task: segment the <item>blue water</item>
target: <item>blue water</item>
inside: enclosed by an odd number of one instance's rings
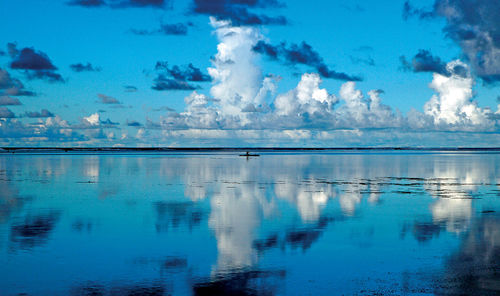
[[[462,294],[495,295],[500,292],[500,154],[475,152],[394,152],[371,151],[367,152],[276,153],[266,152],[255,158],[246,158],[230,152],[157,154],[153,153],[105,154],[28,154],[0,155],[0,295],[212,295],[451,295]]]

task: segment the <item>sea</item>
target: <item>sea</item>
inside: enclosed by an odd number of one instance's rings
[[[247,157],[245,149],[169,149],[49,150],[14,149],[0,151],[0,295],[500,295],[500,150],[464,149],[252,149]]]

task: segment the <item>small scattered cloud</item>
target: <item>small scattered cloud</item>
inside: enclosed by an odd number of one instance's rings
[[[136,121],[132,120],[128,121],[130,120],[127,120],[126,123],[127,126],[134,127],[141,127],[144,126],[140,123]]]
[[[188,31],[188,25],[187,25],[183,23],[176,23],[172,24],[161,24],[160,28],[158,29],[151,30],[137,29],[131,29],[131,32],[136,35],[173,35],[182,36],[187,35]]]
[[[262,40],[260,40],[253,48],[254,51],[265,55],[274,60],[281,60],[287,64],[294,65],[301,64],[309,66],[315,69],[322,77],[347,81],[362,81],[363,79],[359,76],[351,75],[333,70],[328,67],[321,56],[308,43],[304,42],[297,44],[292,43],[288,46],[284,41],[278,45],[272,45]]]
[[[189,65],[185,66],[179,66],[175,65],[171,67],[169,67],[167,62],[158,61],[154,69],[158,71],[163,71],[174,79],[182,81],[201,82],[210,82],[211,78],[209,75],[202,73],[200,69],[194,66],[190,63]]]
[[[106,6],[106,2],[103,0],[75,0],[67,2],[68,5],[79,6],[91,8],[96,7]]]
[[[26,71],[25,74],[27,78],[27,79],[32,80],[34,79],[45,80],[49,82],[65,82],[64,78],[59,74],[53,71],[43,70],[40,70],[36,71]]]
[[[375,66],[375,62],[373,58],[369,56],[365,57],[360,57],[352,56],[353,55],[349,56],[350,59],[353,64],[363,64],[369,66]]]
[[[22,104],[19,100],[19,99],[8,96],[0,96],[0,106],[13,105],[22,105]]]
[[[36,111],[28,111],[23,115],[29,118],[45,118],[54,117],[55,115],[51,112],[46,109],[42,109],[40,112]]]
[[[15,114],[9,109],[5,107],[0,107],[0,118],[15,118]]]
[[[422,20],[435,18],[437,15],[433,9],[431,8],[426,9],[422,8],[417,8],[413,6],[410,2],[411,1],[406,1],[403,6],[402,16],[404,20],[407,20],[412,17],[417,17]]]
[[[109,7],[114,9],[133,8],[156,8],[158,9],[167,8],[168,0],[73,0],[66,3],[71,6],[78,6],[88,8]]]
[[[4,95],[13,96],[33,96],[37,95],[34,92],[26,90],[22,82],[18,79],[14,78],[5,70],[0,68],[0,96]]]
[[[366,10],[365,8],[358,4],[342,4],[341,7],[346,10],[350,12],[357,12],[357,13],[361,12],[365,12]]]
[[[209,75],[205,74],[198,68],[190,64],[186,66],[179,66],[175,65],[170,67],[167,62],[158,61],[154,69],[159,73],[154,82],[152,89],[157,90],[193,90],[201,88],[199,85],[194,85],[189,82],[207,82],[211,81],[211,77]]]
[[[109,118],[105,120],[102,120],[99,113],[95,113],[83,118],[82,117],[82,122],[83,126],[74,126],[73,128],[77,129],[78,128],[82,129],[95,128],[113,128],[120,124],[119,123],[111,121]]]
[[[185,81],[181,81],[165,77],[165,75],[161,74],[157,76],[158,77],[154,80],[154,84],[152,87],[153,90],[161,91],[170,90],[194,90],[199,88],[199,86],[192,85]]]
[[[104,104],[123,104],[120,101],[113,97],[102,94],[98,94],[99,101],[97,102]]]
[[[102,68],[93,66],[92,64],[87,62],[87,64],[80,63],[72,64],[69,67],[75,72],[100,72]]]
[[[134,86],[130,85],[126,85],[125,87],[124,85],[125,92],[137,92],[138,90],[138,88]]]
[[[446,63],[436,56],[433,56],[431,52],[427,50],[420,49],[418,53],[409,62],[405,56],[400,56],[401,68],[406,71],[410,71],[418,73],[421,72],[427,72],[438,73],[442,75],[449,75],[446,67]]]
[[[161,106],[161,107],[153,109],[152,110],[152,111],[157,112],[163,111],[170,112],[175,112],[175,110],[167,106]]]

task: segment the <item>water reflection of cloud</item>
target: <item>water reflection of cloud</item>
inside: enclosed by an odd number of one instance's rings
[[[244,269],[228,274],[220,275],[203,282],[196,283],[193,287],[193,294],[197,296],[210,295],[240,295],[244,296],[249,295],[268,295],[270,296],[278,294],[279,290],[279,283],[286,276],[286,272],[283,270],[253,270]]]
[[[450,232],[460,233],[466,230],[470,221],[472,213],[472,200],[470,199],[439,198],[438,200],[431,205],[431,211],[434,223],[438,224],[443,223],[446,225],[446,230]]]
[[[153,203],[156,211],[157,217],[155,225],[157,232],[167,232],[170,228],[175,229],[181,226],[186,227],[191,230],[194,227],[200,224],[205,215],[204,211],[196,204],[192,202],[163,201]]]
[[[71,293],[72,296],[79,296],[102,295],[126,295],[131,296],[135,295],[162,296],[167,294],[168,290],[162,282],[159,279],[158,282],[150,283],[124,284],[115,286],[103,283],[89,282],[72,288]]]
[[[500,292],[500,262],[500,217],[496,215],[491,217],[487,215],[476,220],[473,224],[463,240],[459,250],[447,260],[446,265],[445,274],[436,286],[435,294],[440,295],[498,295]]]
[[[60,217],[60,212],[54,211],[45,214],[27,215],[20,221],[14,222],[11,226],[10,235],[10,239],[13,249],[29,249],[40,245],[44,243],[48,240],[50,234],[53,230]]]

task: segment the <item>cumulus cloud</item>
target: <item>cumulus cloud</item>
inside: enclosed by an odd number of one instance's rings
[[[87,64],[78,63],[70,65],[71,70],[73,70],[75,72],[98,72],[102,70],[100,69],[102,68],[93,66],[92,64],[87,62]]]
[[[10,69],[24,70],[28,79],[44,79],[53,82],[64,82],[64,80],[60,74],[56,73],[57,68],[46,54],[33,48],[25,48],[18,50],[15,44],[9,43],[8,45],[10,54],[12,58],[10,65]]]
[[[278,16],[274,17],[261,14],[256,14],[251,12],[250,9],[260,9],[279,8],[285,5],[275,0],[213,0],[193,0],[192,11],[195,13],[208,15],[217,17],[220,20],[230,20],[235,26],[246,25],[286,25],[288,22],[284,16]]]
[[[168,0],[74,0],[66,2],[68,5],[75,6],[79,6],[88,8],[107,7],[118,9],[123,8],[140,8],[144,7],[159,8],[165,8],[169,2]]]
[[[449,129],[456,129],[489,130],[493,128],[495,122],[489,119],[490,110],[478,107],[476,102],[472,101],[473,93],[472,88],[474,81],[469,72],[467,65],[457,60],[447,64],[447,71],[452,75],[448,77],[438,73],[434,73],[434,79],[430,85],[438,94],[433,96],[424,106],[424,113],[432,117],[436,126],[446,125]],[[461,76],[465,73],[455,73],[454,69],[458,66],[467,70],[465,77]]]
[[[283,42],[275,46],[270,44],[263,40],[260,40],[253,48],[253,50],[269,57],[275,60],[282,60],[286,63],[292,65],[301,64],[309,66],[316,70],[322,77],[348,81],[361,81],[362,77],[350,75],[330,69],[326,64],[321,56],[310,45],[305,42],[298,44],[290,44],[290,46]]]
[[[326,89],[321,89],[320,86],[321,80],[318,74],[304,74],[301,79],[296,88],[284,94],[278,95],[274,102],[275,112],[278,117],[287,117],[294,121],[301,120],[298,124],[299,126],[311,124],[317,125],[322,119],[327,121],[327,125],[331,124],[330,119],[334,118],[334,107],[338,100],[336,96],[328,93]],[[292,121],[283,121],[288,124]]]
[[[178,113],[171,110],[153,127],[174,131],[169,136],[223,138],[232,136],[232,130],[238,130],[250,139],[267,138],[261,131],[265,131],[271,136],[273,130],[277,132],[275,138],[332,140],[337,136],[362,139],[366,130],[383,129],[397,139],[401,133],[389,132],[395,130],[402,132],[410,130],[431,131],[492,131],[498,129],[495,114],[489,108],[481,108],[473,100],[472,88],[474,81],[466,64],[459,61],[450,62],[442,69],[438,67],[430,67],[429,71],[437,71],[430,86],[437,93],[425,104],[423,112],[412,109],[406,116],[382,103],[382,90],[371,90],[366,95],[356,88],[356,82],[348,81],[341,86],[338,96],[321,87],[321,79],[319,73],[305,73],[294,89],[276,96],[276,89],[279,78],[272,76],[263,76],[258,65],[258,53],[253,49],[264,38],[256,28],[240,26],[236,27],[225,21],[218,21],[212,17],[212,25],[219,40],[218,51],[212,61],[213,66],[208,71],[213,83],[209,96],[195,91],[185,98],[186,108],[183,112]],[[424,69],[420,60],[425,60],[427,53],[423,52],[418,62],[418,69]]]
[[[112,128],[118,125],[119,125],[119,123],[113,122],[109,119],[103,120],[101,120],[100,115],[99,113],[95,113],[83,118],[82,119],[82,124],[84,125],[78,126],[74,126],[72,127],[76,129],[78,128],[82,129],[91,128]]]
[[[405,5],[404,16],[411,16],[415,15],[421,18],[434,17],[434,16],[446,19],[447,24],[443,29],[447,36],[459,45],[476,74],[486,83],[494,83],[500,81],[500,34],[498,29],[500,26],[500,19],[499,15],[500,7],[500,2],[493,0],[435,0],[433,9],[428,11],[414,8],[407,2]]]

